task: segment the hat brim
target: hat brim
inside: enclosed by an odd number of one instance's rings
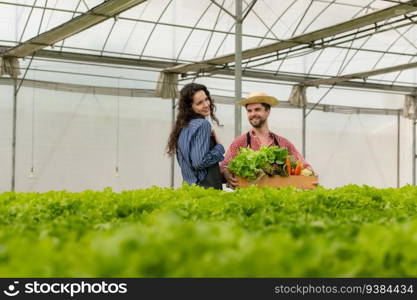
[[[259,103],[263,103],[268,104],[272,107],[278,105],[279,103],[279,102],[275,97],[269,96],[254,96],[252,97],[243,99],[238,103],[242,106],[246,106],[248,104]]]

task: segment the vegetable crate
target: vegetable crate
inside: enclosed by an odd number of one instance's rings
[[[243,177],[237,176],[238,182],[238,187],[247,187],[251,185],[255,184],[259,187],[267,187],[265,186],[280,188],[278,187],[292,186],[296,187],[300,189],[313,189],[317,187],[318,181],[318,176],[288,176],[286,177],[275,175],[271,177],[267,176],[264,176],[259,179],[253,181],[249,181]]]

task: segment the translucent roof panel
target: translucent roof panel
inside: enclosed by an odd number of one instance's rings
[[[8,26],[2,28],[9,28],[12,23],[15,30],[13,32],[15,41],[24,41],[53,28],[83,13],[102,2],[101,0],[86,0],[82,1],[76,0],[38,0],[36,1],[18,0],[16,1],[2,1],[1,6],[1,15],[6,17],[6,19]]]
[[[139,59],[148,59],[184,63],[197,62],[235,53],[235,21],[232,16],[235,12],[235,0],[147,0],[140,4],[68,38],[45,49],[53,51],[72,52]],[[417,11],[404,14],[403,10],[398,10],[393,17],[362,27],[317,40],[309,44],[303,43],[274,52],[243,61],[245,70],[261,70],[265,72],[284,72],[322,76],[333,76],[372,70],[415,61],[417,50]],[[251,7],[252,0],[242,0],[245,17],[243,24],[242,43],[244,50],[276,43],[373,13],[399,4],[399,1],[374,0],[259,0]],[[9,47],[28,40],[87,12],[96,6],[107,1],[93,0],[54,0],[12,1],[0,1],[0,46]],[[414,72],[402,72],[397,80],[415,83]],[[385,78],[390,78],[394,80],[396,76],[387,74]],[[229,67],[233,67],[233,61]]]

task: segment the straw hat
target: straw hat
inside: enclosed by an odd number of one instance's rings
[[[268,104],[272,107],[278,105],[279,102],[275,97],[267,95],[266,93],[260,92],[253,92],[255,93],[251,93],[245,98],[243,99],[238,103],[242,106],[246,106],[247,104],[258,103],[263,103]]]

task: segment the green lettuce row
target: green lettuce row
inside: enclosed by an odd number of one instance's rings
[[[224,192],[185,186],[177,190],[157,188],[116,193],[109,188],[101,192],[87,191],[80,193],[57,192],[39,193],[0,193],[0,277],[57,277],[61,276],[88,277],[280,277],[306,276],[323,277],[416,277],[417,245],[417,188],[409,186],[398,189],[380,189],[352,185],[332,190],[320,188],[313,191],[298,191],[292,188],[276,190],[268,188],[260,189],[253,187],[232,192]]]

